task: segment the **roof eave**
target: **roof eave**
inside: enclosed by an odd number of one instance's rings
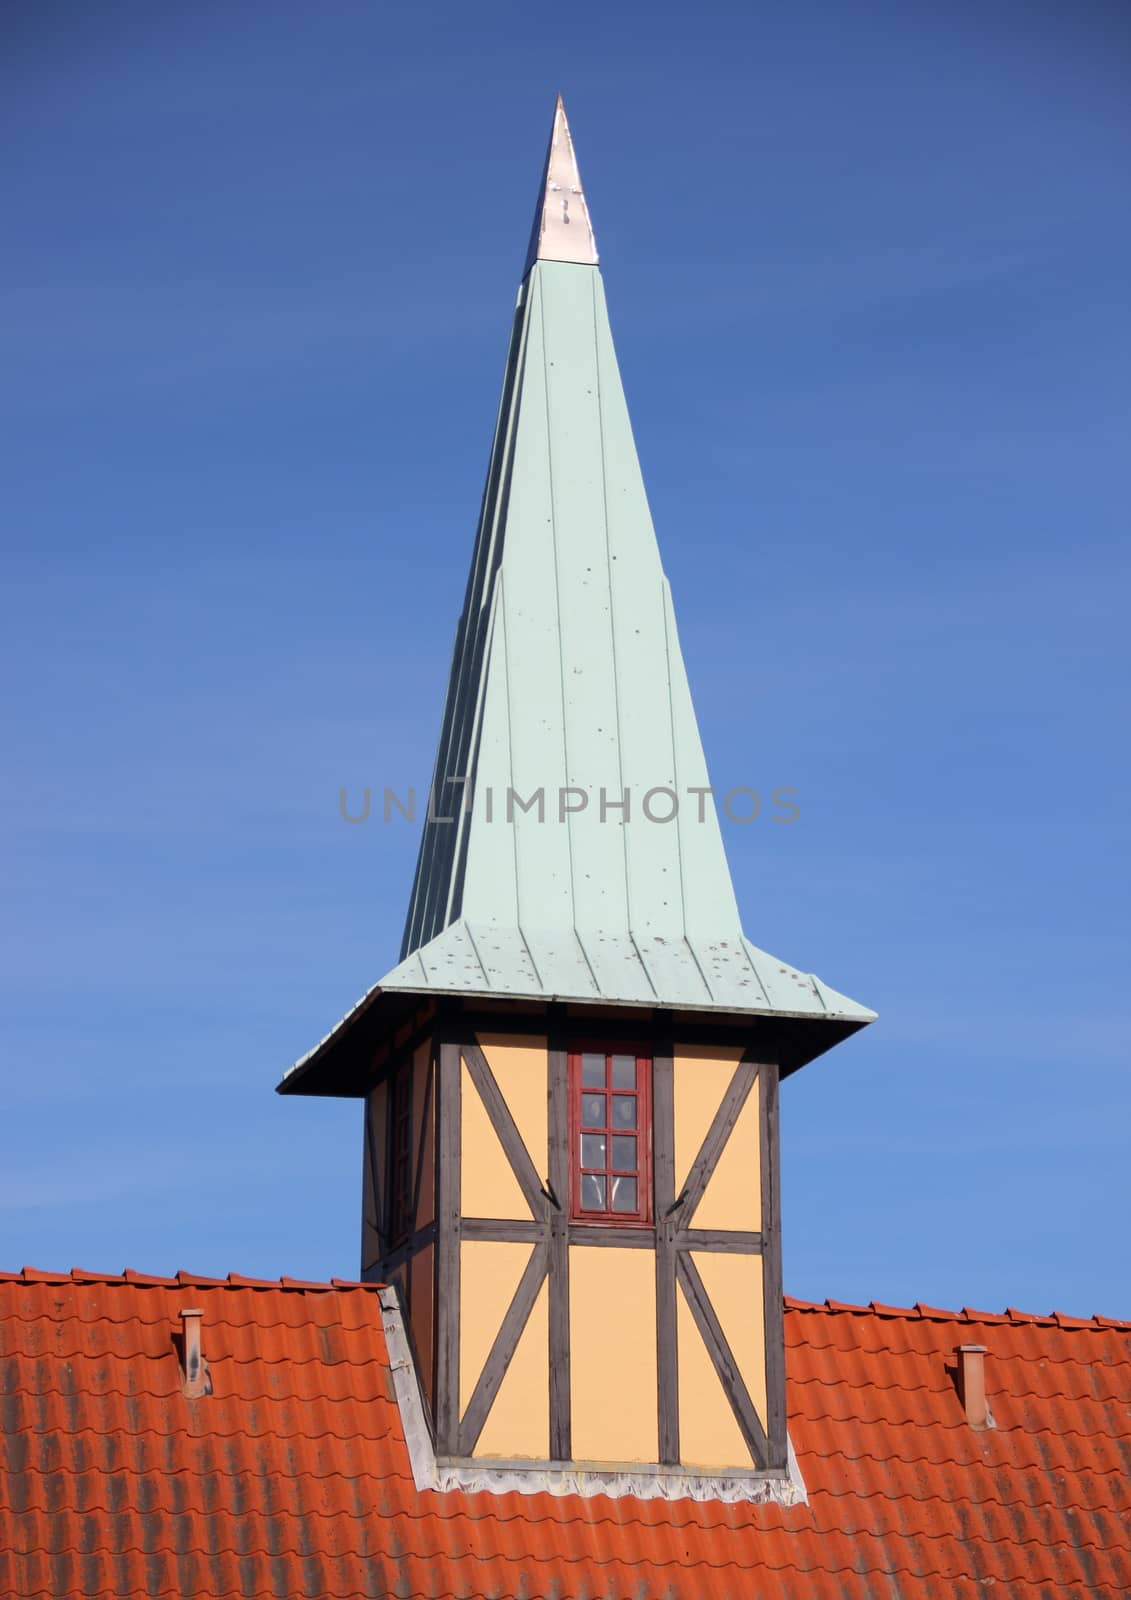
[[[275,1088],[278,1094],[341,1098],[362,1098],[372,1085],[371,1051],[379,1041],[404,1021],[421,1002],[448,999],[479,1003],[503,1009],[515,1004],[571,1005],[598,1014],[613,1009],[640,1011],[640,1000],[558,994],[501,994],[496,991],[415,987],[383,988],[378,984],[306,1055],[290,1068]],[[712,1019],[722,1025],[768,1024],[778,1029],[778,1056],[783,1077],[790,1075],[876,1020],[876,1014],[850,1015],[685,1003],[675,1007],[655,1005],[646,1009]],[[377,1024],[364,1039],[357,1037],[359,1028],[366,1018]]]

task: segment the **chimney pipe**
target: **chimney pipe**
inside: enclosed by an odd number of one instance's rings
[[[186,1398],[199,1398],[211,1393],[211,1382],[207,1364],[203,1356],[201,1332],[203,1311],[195,1308],[181,1310],[183,1348],[183,1375],[182,1392]]]
[[[987,1347],[974,1344],[968,1344],[957,1347],[959,1393],[963,1403],[967,1422],[972,1428],[980,1430],[993,1427],[994,1423],[986,1398],[984,1359]]]

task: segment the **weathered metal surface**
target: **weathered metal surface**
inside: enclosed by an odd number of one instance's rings
[[[754,947],[738,931],[728,940],[707,941],[690,935],[650,936],[630,930],[560,934],[520,925],[504,926],[459,920],[416,951],[381,981],[381,989],[540,997],[577,1000],[598,999],[706,1010],[776,1013],[802,1017],[837,1017],[870,1020],[873,1014],[809,976],[788,967]]]
[[[419,1411],[413,1431],[407,1339],[388,1340],[379,1291],[369,1286],[30,1273],[0,1276],[0,1595],[234,1600],[238,1597],[429,1595],[447,1599],[661,1595],[673,1600],[726,1600],[743,1593],[769,1600],[874,1600],[880,1595],[932,1600],[1112,1599],[1131,1593],[1126,1462],[1131,1445],[1131,1324],[1107,1320],[785,1302],[790,1431],[809,1503],[757,1505],[758,1480],[710,1483],[650,1474],[459,1467],[436,1462]],[[174,1339],[186,1300],[202,1309],[213,1394],[186,1401]],[[957,1344],[986,1345],[986,1377],[996,1428],[968,1427],[953,1375]]]
[[[478,953],[437,947],[430,961],[456,989],[481,984],[484,970],[496,992],[720,1005],[729,967],[741,989],[734,1003],[773,1010],[743,956],[740,924],[670,602],[632,437],[599,275],[593,268],[538,262],[525,286],[512,414],[501,421],[510,452],[499,477],[498,504],[486,506],[444,722],[456,731],[437,766],[437,817],[427,822],[405,942],[407,955],[462,919]],[[649,965],[637,954],[640,941],[652,948]],[[400,987],[405,975],[393,972],[385,986]]]

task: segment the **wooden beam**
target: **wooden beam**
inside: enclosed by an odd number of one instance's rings
[[[603,1223],[571,1223],[568,1228],[568,1242],[572,1246],[631,1248],[653,1250],[656,1244],[656,1228],[651,1226],[643,1227],[614,1226]]]
[[[535,1246],[506,1313],[470,1399],[458,1430],[458,1454],[466,1458],[472,1454],[546,1276],[548,1261],[548,1248],[545,1241]]]
[[[549,1286],[550,1455],[552,1460],[567,1461],[572,1457],[571,1430],[570,1298],[568,1201],[570,1180],[569,1165],[568,1057],[564,1039],[552,1035],[548,1042],[548,1185],[551,1195],[549,1219],[550,1232],[548,1260]]]
[[[675,1243],[678,1249],[732,1254],[757,1255],[763,1252],[763,1234],[755,1231],[683,1228],[676,1232]]]
[[[676,1231],[671,1215],[675,1199],[674,1106],[674,1071],[671,1050],[653,1055],[652,1107],[654,1196],[656,1221],[657,1406],[659,1457],[661,1465],[677,1465],[680,1459],[676,1273]]]
[[[461,1237],[466,1241],[511,1242],[537,1242],[548,1236],[545,1223],[524,1219],[470,1218],[464,1217],[461,1221]]]
[[[377,1170],[375,1142],[373,1137],[370,1098],[367,1094],[363,1102],[363,1214],[361,1260],[362,1277],[378,1269],[387,1241],[383,1226],[380,1186],[384,1176]]]
[[[553,1023],[571,1044],[582,1044],[588,1039],[611,1041],[623,1039],[636,1042],[643,1038],[653,1038],[659,1028],[664,1036],[688,1044],[722,1044],[746,1047],[750,1044],[752,1021],[749,1017],[715,1021],[703,1013],[682,1015],[673,1019],[672,1012],[656,1008],[643,1014],[620,1016],[607,1010],[584,1014],[567,1014],[563,1021]],[[453,1012],[470,1035],[481,1032],[538,1035],[546,1027],[543,1018],[536,1012],[485,1011],[466,1001],[462,1009]],[[753,1018],[755,1024],[764,1023],[767,1029],[778,1026],[778,1018]]]
[[[414,1226],[419,1215],[422,1180],[424,1167],[424,1155],[429,1135],[434,1132],[435,1122],[434,1090],[435,1076],[435,1063],[434,1054],[430,1051],[424,1090],[420,1135],[416,1156],[416,1163],[413,1185],[413,1198],[412,1215]],[[413,1071],[415,1077],[415,1059]]]
[[[482,1050],[476,1043],[465,1043],[461,1049],[473,1083],[478,1091],[513,1172],[534,1217],[541,1219],[546,1216],[547,1199],[540,1179],[533,1165],[531,1158]]]
[[[786,1415],[784,1317],[780,1213],[779,1128],[779,1070],[776,1063],[764,1063],[759,1069],[761,1109],[760,1122],[760,1168],[763,1251],[763,1319],[766,1360],[767,1427],[769,1437],[767,1466],[772,1470],[784,1472],[788,1469],[788,1445]]]
[[[459,1043],[442,1042],[437,1089],[438,1157],[436,1164],[436,1208],[437,1242],[435,1305],[436,1424],[438,1452],[445,1454],[456,1454],[459,1426],[460,1341],[461,1143],[461,1049]]]
[[[382,1163],[378,1160],[377,1143],[374,1133],[371,1111],[371,1097],[367,1095],[364,1102],[365,1112],[365,1141],[368,1157],[373,1207],[373,1224],[380,1248],[383,1249],[387,1241],[385,1209],[385,1174]]]
[[[754,1062],[744,1057],[738,1064],[691,1168],[673,1218],[677,1228],[686,1227],[690,1221],[716,1166],[720,1156],[756,1079],[758,1069]]]
[[[767,1437],[692,1257],[680,1251],[676,1258],[676,1270],[680,1285],[756,1467],[766,1468],[769,1454]]]

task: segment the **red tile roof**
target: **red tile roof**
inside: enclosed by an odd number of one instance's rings
[[[0,1595],[6,1597],[354,1597],[383,1595],[588,1600],[635,1596],[687,1600],[757,1595],[758,1600],[1040,1600],[1131,1595],[1131,1525],[1127,1487],[1131,1456],[1131,1325],[1110,1320],[787,1302],[790,1431],[810,1498],[799,1508],[647,1500],[419,1492],[414,1488],[373,1287],[337,1282],[326,1284],[27,1272],[0,1277]],[[968,1428],[948,1368],[960,1343],[983,1343],[994,1430]],[[186,1306],[200,1306],[213,1394],[185,1400],[173,1338]]]

